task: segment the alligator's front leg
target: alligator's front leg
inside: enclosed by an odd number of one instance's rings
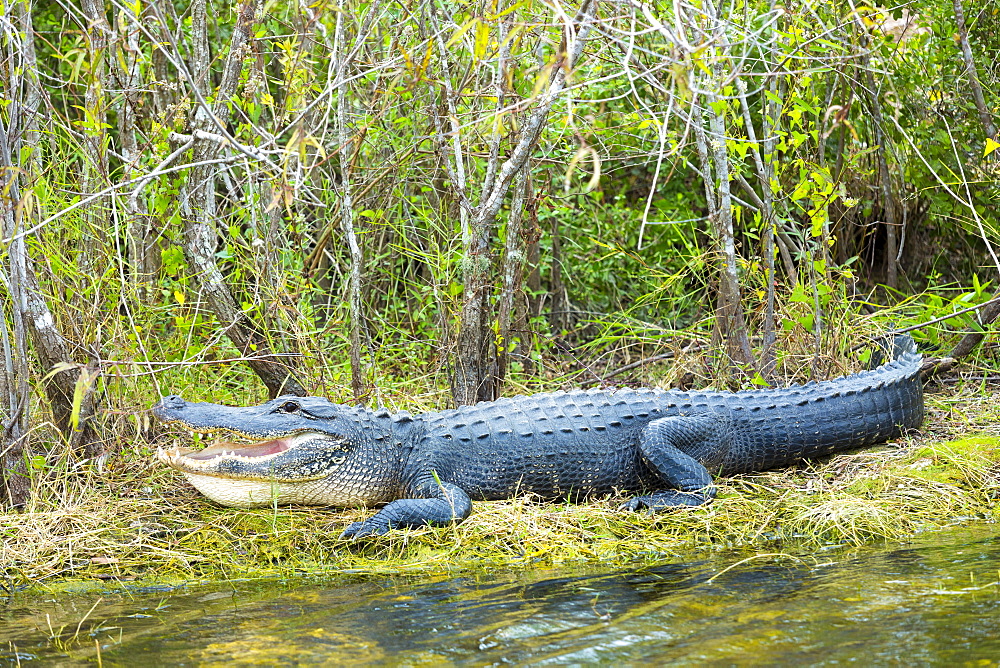
[[[679,506],[695,506],[707,503],[714,499],[716,492],[711,476],[705,467],[691,453],[711,453],[710,459],[722,459],[729,448],[733,437],[732,421],[726,416],[713,415],[677,416],[658,419],[648,424],[640,433],[639,446],[644,459],[658,474],[661,480],[671,488],[636,497],[622,505],[623,509],[638,510],[644,508],[654,510]]]
[[[440,483],[432,481],[414,488],[413,492],[417,498],[406,498],[392,501],[373,516],[362,521],[353,523],[344,530],[340,538],[354,538],[372,535],[383,535],[393,528],[414,527],[429,525],[444,525],[464,520],[471,513],[471,500],[464,490],[450,483]]]

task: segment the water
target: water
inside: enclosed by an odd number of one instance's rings
[[[347,577],[322,581],[238,582],[159,591],[139,590],[41,597],[16,595],[0,608],[0,661],[26,664],[93,665],[99,654],[104,666],[331,664],[462,665],[527,664],[538,665],[599,664],[742,665],[754,664],[997,665],[1000,653],[1000,528],[979,526],[930,535],[905,546],[856,550],[831,549],[789,557],[722,557],[610,572],[594,566],[417,579]]]

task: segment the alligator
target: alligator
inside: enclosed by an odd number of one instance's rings
[[[180,471],[204,495],[222,505],[242,507],[301,504],[349,507],[386,504],[377,513],[344,529],[343,538],[383,534],[394,528],[447,524],[465,519],[471,513],[471,500],[498,500],[529,493],[548,500],[580,500],[629,492],[638,493],[621,508],[656,510],[709,503],[716,495],[712,474],[723,476],[790,466],[799,461],[892,440],[921,425],[924,413],[919,354],[910,336],[897,336],[887,347],[890,359],[877,368],[830,380],[785,388],[732,392],[644,389],[584,390],[520,396],[419,415],[338,405],[319,397],[282,396],[252,408],[188,402],[177,396],[165,396],[152,410],[160,421],[203,433],[230,432],[252,444],[224,442],[199,450],[178,447],[157,450],[160,460]]]

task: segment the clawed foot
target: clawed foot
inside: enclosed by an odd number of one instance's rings
[[[343,532],[338,536],[342,540],[352,540],[358,538],[369,536],[385,535],[389,531],[390,527],[386,524],[384,525],[380,523],[374,522],[370,518],[367,520],[355,522],[347,526]]]
[[[649,508],[647,507],[641,497],[635,497],[622,504],[618,508],[618,510],[637,511]]]
[[[713,498],[701,492],[684,492],[676,490],[670,490],[649,495],[635,497],[619,506],[619,510],[639,511],[645,509],[652,511],[664,510],[668,508],[700,506],[709,503]]]

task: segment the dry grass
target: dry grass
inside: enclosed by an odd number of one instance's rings
[[[996,405],[977,390],[965,393],[953,391],[928,395],[928,420],[920,437],[880,448],[846,454],[815,465],[720,480],[720,496],[711,506],[652,515],[616,511],[621,499],[605,499],[582,505],[538,503],[526,497],[503,502],[477,503],[470,519],[457,526],[392,532],[391,536],[349,543],[336,539],[343,526],[373,511],[284,508],[248,511],[222,508],[206,501],[172,472],[156,465],[146,444],[112,460],[104,472],[88,469],[47,475],[26,512],[0,515],[0,559],[8,588],[49,582],[59,578],[170,581],[243,577],[299,572],[430,573],[472,568],[517,567],[594,559],[619,564],[657,560],[694,549],[753,549],[901,539],[913,533],[971,520],[1000,520],[1000,441],[997,437]],[[956,439],[971,431],[983,435]]]

